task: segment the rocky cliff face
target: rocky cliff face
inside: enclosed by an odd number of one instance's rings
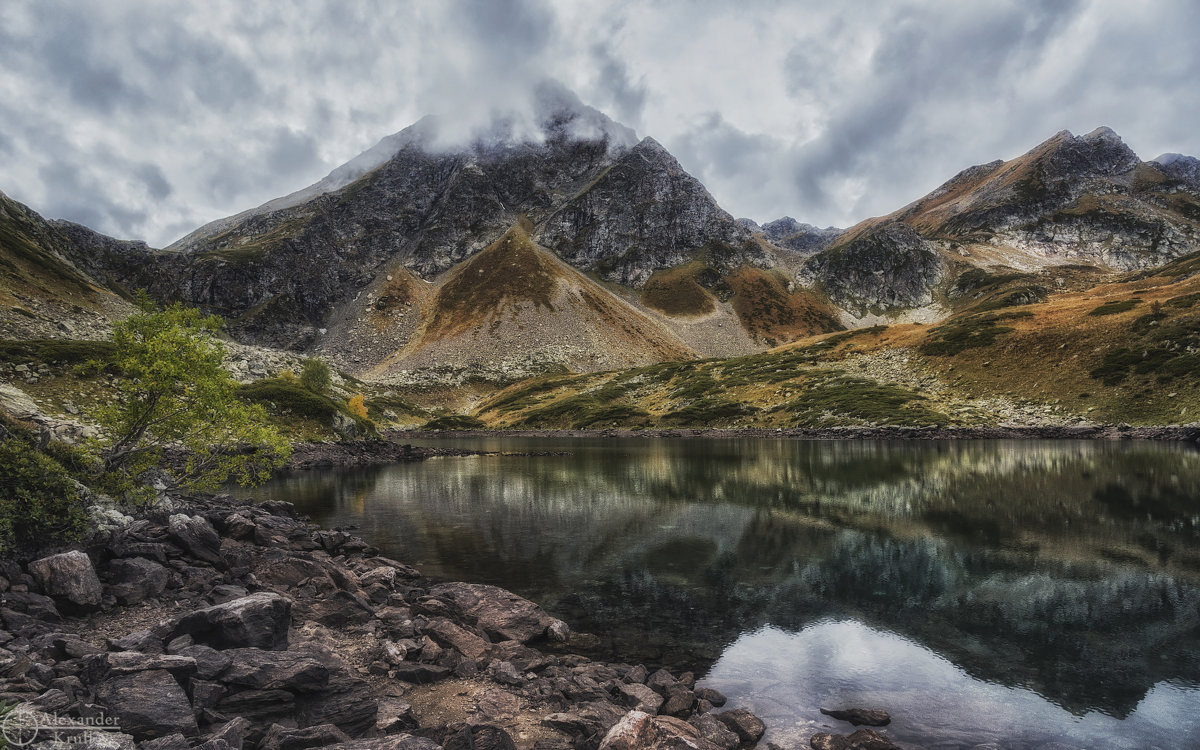
[[[859,317],[872,313],[877,314],[899,308],[921,307],[932,302],[932,290],[945,276],[945,264],[933,247],[911,228],[901,222],[889,221],[838,243],[807,261],[801,269],[800,276],[805,282],[818,284],[835,303]]]
[[[867,220],[841,234],[804,265],[799,277],[820,283],[834,301],[860,316],[865,309],[880,312],[927,306],[937,294],[936,286],[953,275],[953,268],[1005,266],[1029,270],[1053,265],[1085,263],[1107,270],[1127,270],[1157,266],[1200,248],[1200,189],[1196,180],[1200,161],[1171,154],[1146,164],[1109,128],[1101,128],[1080,137],[1063,131],[1019,158],[970,167],[928,195],[885,217]]]
[[[759,233],[772,244],[806,255],[814,254],[829,247],[837,237],[843,233],[843,229],[835,227],[820,228],[812,225],[800,222],[788,215],[760,226],[751,220],[747,219],[738,220],[750,231]]]

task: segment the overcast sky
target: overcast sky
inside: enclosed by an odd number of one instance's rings
[[[614,118],[662,142],[732,214],[764,221],[787,215],[818,225],[844,225],[899,208],[969,165],[1016,156],[1063,129],[1083,134],[1102,124],[1114,128],[1145,160],[1171,150],[1200,156],[1200,3],[1189,0],[922,0],[878,2],[672,2],[499,0],[407,2],[201,0],[197,2],[6,0],[0,3],[0,190],[53,218],[70,218],[112,235],[163,246],[198,226],[308,185],[379,140],[432,112],[460,122],[484,121],[493,111],[526,108],[533,85],[550,75]]]

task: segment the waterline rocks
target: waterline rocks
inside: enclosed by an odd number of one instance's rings
[[[611,735],[609,746],[737,750],[748,742],[712,709],[725,699],[713,690],[695,689],[694,677],[635,665],[598,662],[569,652],[582,638],[536,604],[492,585],[430,582],[402,562],[381,557],[369,545],[345,532],[315,528],[288,503],[249,505],[227,497],[176,495],[168,509],[143,509],[129,524],[97,531],[84,551],[51,556],[25,566],[0,560],[0,701],[80,720],[110,715],[129,739],[112,750],[212,750],[306,750],[325,746],[358,750],[595,750]],[[610,734],[634,712],[650,718]],[[756,719],[745,713],[734,725],[753,730]]]

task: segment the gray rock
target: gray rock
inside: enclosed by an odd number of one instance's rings
[[[229,667],[218,676],[221,682],[241,687],[263,690],[285,689],[294,692],[316,692],[325,688],[329,680],[329,669],[317,659],[311,655],[300,652],[269,651],[253,648],[228,649],[222,653],[231,660]]]
[[[232,659],[228,652],[220,651],[201,644],[185,646],[177,650],[177,655],[193,659],[196,664],[196,676],[203,680],[211,680],[222,674],[232,663]]]
[[[157,562],[140,557],[112,559],[106,567],[107,577],[110,582],[109,591],[117,600],[124,604],[132,604],[160,596],[166,589],[169,579],[169,574],[166,568]]]
[[[190,517],[183,514],[176,514],[169,517],[168,524],[168,533],[171,539],[194,558],[223,568],[225,563],[220,551],[221,539],[210,523],[201,516]]]
[[[697,728],[673,717],[656,717],[641,711],[631,711],[607,732],[599,746],[600,750],[715,750],[719,747],[712,744],[703,738]]]
[[[712,706],[719,707],[724,706],[728,699],[720,692],[712,688],[703,687],[696,690],[695,694],[698,700],[707,700]]]
[[[511,737],[503,728],[490,724],[467,725],[462,726],[442,740],[443,750],[516,750],[516,746]]]
[[[447,667],[431,664],[424,664],[412,662],[404,662],[394,666],[395,677],[399,680],[416,684],[428,684],[447,677],[451,672]]]
[[[144,653],[163,653],[164,649],[162,639],[157,636],[149,629],[133,631],[117,639],[109,639],[108,644],[111,651],[134,651]]]
[[[350,736],[332,724],[322,724],[301,729],[287,728],[274,723],[258,745],[258,750],[306,750],[350,741]]]
[[[387,734],[419,728],[419,723],[410,704],[398,698],[380,698],[377,703],[377,712],[376,729],[380,732]]]
[[[735,750],[741,743],[740,737],[711,715],[706,714],[693,717],[687,721],[697,729],[701,737],[712,744],[725,750]]]
[[[164,670],[152,670],[113,677],[105,681],[97,691],[98,700],[116,716],[121,730],[140,740],[163,737],[176,733],[194,737],[199,731],[186,694],[172,675]]]
[[[525,643],[546,635],[548,629],[558,621],[532,602],[497,587],[482,584],[460,583],[447,583],[430,588],[430,594],[447,602],[493,639],[514,640]]]
[[[28,570],[45,593],[63,605],[79,609],[94,609],[100,605],[102,594],[102,588],[91,561],[85,553],[78,551],[71,551],[39,559],[28,564]]]
[[[241,750],[246,737],[252,725],[250,721],[242,717],[234,717],[213,731],[211,738],[223,741],[233,750]]]
[[[267,592],[260,592],[245,597],[191,612],[165,626],[163,636],[166,641],[184,634],[191,635],[197,644],[209,645],[218,649],[246,647],[276,650],[285,648],[288,642],[288,630],[290,626],[291,600],[278,594]]]
[[[829,733],[820,733],[813,735],[810,741],[810,745],[813,750],[903,750],[887,737],[871,729],[860,729],[849,735],[836,735]]]
[[[638,683],[623,683],[616,686],[617,693],[625,706],[640,711],[651,714],[657,714],[664,703],[663,697],[646,685]]]
[[[856,708],[833,710],[821,708],[820,712],[835,719],[848,722],[855,726],[873,726],[877,727],[889,725],[892,717],[886,712],[881,710]]]
[[[428,623],[424,629],[425,633],[433,637],[444,645],[454,648],[465,656],[472,659],[479,659],[489,652],[491,644],[482,638],[456,625],[446,618],[436,618]]]
[[[709,714],[722,723],[732,731],[736,733],[745,745],[753,745],[765,734],[765,726],[761,720],[749,711],[745,709],[734,709],[717,714]]]

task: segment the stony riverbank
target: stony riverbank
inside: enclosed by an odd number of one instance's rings
[[[750,712],[728,706],[716,691],[696,687],[693,676],[627,664],[599,662],[571,653],[590,641],[527,600],[495,587],[466,583],[434,583],[344,531],[317,529],[286,503],[247,505],[228,496],[174,496],[135,517],[111,515],[108,525],[78,550],[0,566],[0,701],[17,708],[0,722],[21,742],[48,749],[67,739],[92,748],[160,750],[299,750],[322,747],[390,750],[661,747],[732,750],[756,744],[765,728]]]
[[[689,429],[523,430],[389,431],[386,436],[391,442],[436,437],[488,438],[498,437],[563,438],[613,437],[618,438],[778,438],[803,440],[1146,440],[1200,443],[1200,424],[1157,426],[1133,426],[1123,425],[1069,425],[970,427],[912,427],[892,426],[770,429],[760,428],[705,428]]]

